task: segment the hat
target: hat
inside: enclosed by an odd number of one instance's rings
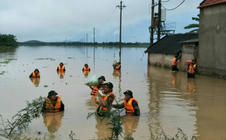
[[[53,90],[51,90],[48,94],[48,96],[57,95],[59,93],[57,93]]]
[[[38,71],[39,73],[39,70],[37,68],[33,71]]]
[[[103,81],[107,81],[106,80],[104,76],[101,76],[97,79],[100,80],[98,79],[103,79]]]
[[[131,90],[126,90],[124,93],[124,95],[127,94],[131,96],[132,98],[133,96],[133,94]]]
[[[113,89],[113,84],[110,82],[103,84],[107,86],[109,87],[107,88]]]

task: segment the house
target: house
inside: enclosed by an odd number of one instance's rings
[[[195,57],[192,53],[197,52],[193,50],[190,50],[189,52],[189,48],[192,49],[192,48],[195,49],[197,48],[197,44],[195,44],[198,38],[198,34],[194,33],[187,33],[185,34],[178,34],[168,35],[164,37],[157,42],[150,46],[145,52],[146,53],[148,53],[148,64],[158,66],[160,67],[171,68],[172,62],[173,59],[175,55],[180,54],[181,54],[181,58],[179,63],[178,66],[179,70],[181,70],[185,71],[187,68],[187,66],[185,64],[186,59],[191,59],[191,55],[192,55]],[[184,56],[182,51],[183,43],[191,47],[185,47],[185,53],[191,54],[190,55],[186,55]],[[184,41],[189,41],[187,42],[182,42]],[[196,41],[194,40],[192,39],[196,39]],[[190,44],[195,43],[192,45]]]
[[[204,0],[199,6],[200,11],[199,42],[199,48],[198,55],[199,53],[198,65],[199,73],[202,74],[207,75],[216,76],[221,78],[226,76],[226,0]]]

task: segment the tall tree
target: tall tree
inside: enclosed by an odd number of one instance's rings
[[[190,33],[198,33],[199,31],[199,19],[200,19],[199,16],[200,16],[198,13],[197,17],[192,17],[192,20],[197,21],[198,23],[196,23],[190,24],[184,27],[184,29],[194,29],[189,32]]]
[[[10,34],[8,35],[4,34],[0,34],[0,47],[16,47],[18,44],[16,40],[16,37],[14,35]]]

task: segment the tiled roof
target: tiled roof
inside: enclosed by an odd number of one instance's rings
[[[198,8],[201,8],[214,5],[224,3],[226,3],[226,0],[203,0],[205,1],[201,2]]]
[[[160,40],[149,47],[145,52],[146,53],[152,53],[169,54],[176,54],[181,51],[182,47],[182,44],[180,42],[198,38],[198,34],[194,33],[188,33],[184,34],[179,34],[169,35],[164,37]]]

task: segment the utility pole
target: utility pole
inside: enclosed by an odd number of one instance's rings
[[[118,7],[120,10],[120,25],[119,38],[119,49],[120,47],[119,56],[119,61],[121,64],[121,33],[122,19],[122,9],[126,7],[124,4],[122,7],[122,1],[120,1],[120,5],[115,6]]]
[[[152,8],[151,13],[152,11],[151,18],[151,28],[150,26],[151,30],[150,43],[151,46],[154,42],[154,9],[155,5],[154,4],[154,0],[152,0],[152,5],[151,10]]]
[[[95,45],[95,26],[93,29],[93,42]]]
[[[158,30],[157,37],[157,41],[161,40],[160,39],[161,31],[160,33],[161,27],[161,0],[159,0],[158,7]]]
[[[88,42],[88,34],[86,34],[86,42]]]

